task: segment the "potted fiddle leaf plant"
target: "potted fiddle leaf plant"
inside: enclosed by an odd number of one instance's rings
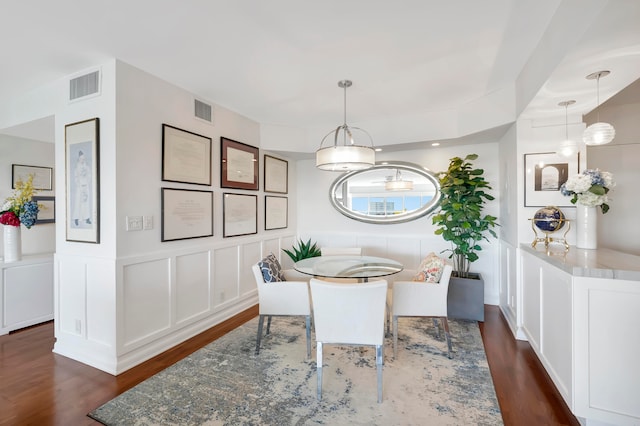
[[[442,200],[432,219],[432,223],[436,226],[435,235],[441,235],[452,247],[443,251],[450,253],[449,257],[453,263],[453,271],[450,283],[448,312],[450,317],[484,321],[484,282],[480,274],[469,272],[470,264],[479,259],[478,253],[483,249],[479,244],[482,240],[489,241],[487,234],[497,238],[496,233],[492,228],[498,225],[495,217],[482,212],[486,202],[495,198],[487,192],[491,187],[484,177],[484,170],[475,168],[471,162],[478,158],[478,154],[469,154],[465,158],[455,157],[451,159],[447,170],[437,174],[441,188]]]

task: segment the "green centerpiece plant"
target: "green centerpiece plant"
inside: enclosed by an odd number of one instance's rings
[[[437,173],[441,187],[442,199],[438,209],[432,218],[432,223],[437,226],[434,234],[443,236],[444,240],[451,242],[451,248],[444,251],[450,252],[449,258],[453,259],[453,275],[463,278],[470,278],[469,268],[470,263],[479,259],[478,252],[482,250],[479,243],[482,239],[488,241],[487,232],[493,236],[498,237],[492,228],[497,225],[495,216],[483,215],[482,211],[486,201],[494,200],[494,197],[485,191],[492,188],[483,176],[485,170],[474,168],[472,161],[478,159],[478,154],[469,154],[464,159],[457,157],[450,159],[448,170]]]
[[[294,263],[300,260],[308,258],[321,256],[321,250],[317,247],[317,243],[312,244],[310,239],[305,242],[300,239],[292,248],[292,250],[284,249],[283,250],[292,260]]]

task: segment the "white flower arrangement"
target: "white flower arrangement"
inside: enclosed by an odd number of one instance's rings
[[[579,174],[572,176],[561,186],[560,190],[563,195],[572,197],[571,204],[578,204],[590,207],[600,206],[603,213],[607,213],[609,209],[608,200],[608,192],[616,185],[612,174],[598,169],[588,169]]]

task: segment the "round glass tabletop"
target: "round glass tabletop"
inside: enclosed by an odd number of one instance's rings
[[[301,260],[295,263],[294,268],[299,272],[315,276],[329,278],[354,278],[365,279],[384,276],[396,273],[402,271],[403,265],[398,262],[391,259],[369,256],[320,256]]]

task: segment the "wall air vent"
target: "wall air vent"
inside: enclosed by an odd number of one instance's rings
[[[100,90],[100,71],[99,70],[71,79],[69,87],[70,89],[70,95],[69,99],[72,101],[84,97],[91,95],[99,94]]]
[[[195,116],[212,124],[212,106],[199,100],[195,99]]]

